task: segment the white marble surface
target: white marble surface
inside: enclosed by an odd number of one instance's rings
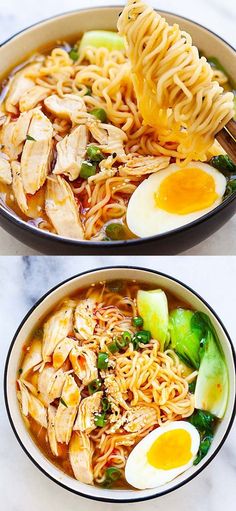
[[[78,257],[34,257],[30,258],[2,257],[0,261],[0,276],[1,346],[0,369],[2,378],[5,357],[14,332],[25,314],[40,296],[53,286],[68,277],[85,270],[113,264],[127,264],[126,257],[92,257],[88,258]],[[112,511],[116,509],[126,511],[127,505],[106,504],[93,502],[71,494],[56,485],[45,477],[29,460],[19,446],[11,430],[5,411],[2,392],[0,398],[0,481],[1,509],[5,511],[50,511],[55,509],[59,511]],[[236,335],[235,294],[236,257],[201,257],[197,258],[165,257],[137,257],[132,259],[132,264],[153,268],[173,275],[191,286],[209,302],[221,318],[235,343]],[[164,511],[168,510],[183,511],[212,511],[231,510],[236,500],[236,487],[235,483],[236,467],[236,429],[235,425],[223,448],[216,458],[199,477],[174,493],[147,503],[131,504],[133,511]]]
[[[0,43],[15,33],[31,24],[59,13],[88,6],[101,5],[119,5],[124,4],[124,0],[42,0],[38,1],[26,0],[0,0]],[[195,2],[187,0],[168,0],[149,0],[152,5],[161,9],[168,10],[192,19],[204,25],[220,35],[227,41],[234,46],[236,41],[235,33],[236,11],[236,4],[235,0],[199,0]],[[236,238],[234,234],[236,230],[236,216],[218,232],[196,247],[186,252],[185,255],[204,254],[215,255],[225,254],[236,255]],[[30,249],[10,236],[0,228],[0,255],[28,255],[35,254],[34,250]]]

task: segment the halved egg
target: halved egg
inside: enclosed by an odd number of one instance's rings
[[[137,444],[128,457],[125,470],[125,476],[128,483],[138,489],[144,489],[157,487],[167,483],[191,467],[197,454],[200,443],[200,437],[196,428],[190,423],[183,421],[175,421],[156,429],[150,433]]]
[[[139,237],[145,237],[160,234],[175,229],[193,221],[207,213],[221,203],[227,184],[225,176],[217,170],[209,165],[201,162],[192,162],[187,165],[182,167],[176,164],[171,164],[165,169],[159,171],[153,174],[139,185],[131,197],[127,209],[127,223],[130,230]]]

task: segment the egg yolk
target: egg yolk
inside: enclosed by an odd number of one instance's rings
[[[147,454],[147,458],[150,465],[151,465],[157,469],[168,470],[176,468],[182,466],[186,464],[190,461],[192,457],[191,448],[191,438],[190,433],[183,429],[175,429],[164,433],[157,438],[152,445]]]
[[[155,202],[158,207],[168,212],[183,215],[195,212],[210,207],[218,197],[215,188],[215,182],[213,177],[206,172],[199,168],[193,167],[191,168],[183,168],[171,174],[162,181],[155,195]]]

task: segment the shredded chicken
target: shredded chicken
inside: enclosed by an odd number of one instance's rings
[[[15,146],[18,146],[25,142],[28,132],[33,113],[36,111],[34,110],[30,110],[28,111],[20,114],[20,115],[14,125],[14,128],[12,136],[12,141]]]
[[[26,193],[33,194],[42,187],[48,175],[52,154],[52,143],[53,129],[52,124],[48,118],[38,109],[33,114],[31,122],[28,131],[28,135],[32,138],[26,141],[24,145],[21,161],[21,167],[23,183]]]
[[[9,91],[6,98],[5,105],[6,110],[11,113],[17,114],[17,107],[20,100],[24,93],[30,89],[35,85],[34,81],[31,77],[39,70],[41,63],[36,63],[25,67],[21,70],[16,73],[10,82]]]
[[[70,440],[74,423],[76,416],[80,399],[80,392],[78,387],[75,382],[74,378],[70,375],[67,375],[63,388],[61,397],[59,405],[57,409],[55,420],[55,426],[56,438],[58,442],[68,444]]]
[[[129,432],[134,433],[140,433],[144,429],[152,426],[157,423],[157,414],[154,408],[146,406],[140,406],[142,405],[134,407],[125,413],[125,420],[124,429]]]
[[[105,124],[98,122],[88,122],[87,124],[90,131],[93,137],[101,146],[101,150],[110,154],[116,153],[117,157],[122,159],[125,158],[126,160],[126,154],[123,146],[125,141],[127,141],[127,135],[119,128],[115,126],[109,124]]]
[[[20,378],[25,378],[29,372],[30,371],[37,366],[42,362],[42,344],[40,340],[38,339],[34,339],[28,350],[21,366],[21,374]]]
[[[7,161],[7,157],[3,156],[0,153],[0,182],[1,182],[8,185],[12,183],[12,179],[11,166],[8,160]]]
[[[19,108],[21,112],[27,111],[33,108],[45,99],[50,93],[50,89],[42,86],[36,85],[24,92],[19,101]]]
[[[55,427],[56,408],[54,406],[50,405],[48,407],[48,429],[47,429],[49,444],[50,444],[50,448],[54,456],[58,456],[58,447],[56,438]]]
[[[86,340],[90,339],[93,335],[96,324],[96,320],[94,318],[94,310],[95,304],[94,300],[90,299],[84,299],[79,302],[75,310],[74,319],[74,329],[78,338]]]
[[[18,384],[20,388],[21,396],[20,400],[21,402],[22,411],[23,415],[27,416],[29,414],[35,421],[39,423],[42,427],[47,428],[47,411],[45,407],[39,399],[32,394],[21,380],[18,380]]]
[[[43,370],[40,373],[38,379],[38,385],[39,397],[47,407],[51,403],[56,399],[60,397],[62,392],[63,386],[66,379],[68,373],[64,372],[60,369],[57,372],[56,369],[50,366],[45,366]]]
[[[70,181],[77,179],[80,173],[81,166],[82,162],[85,158],[88,140],[88,133],[87,129],[85,125],[81,125],[76,128],[70,135],[66,135],[60,142],[58,142],[56,147],[57,151],[57,157],[56,164],[52,173],[58,175],[63,174],[69,177]]]
[[[45,210],[55,229],[58,234],[69,238],[84,239],[84,233],[78,210],[73,193],[69,184],[64,179],[59,176],[56,176],[48,178],[46,194]]]
[[[77,417],[73,429],[88,433],[89,433],[96,428],[95,419],[95,414],[99,414],[101,410],[101,403],[103,392],[99,391],[88,397],[83,399],[80,404]]]
[[[13,141],[13,136],[15,128],[16,122],[9,122],[8,124],[4,124],[1,129],[0,132],[0,143],[1,145],[4,149],[4,153],[8,156],[11,161],[13,160],[17,160],[22,151],[22,145],[16,145]]]
[[[120,406],[126,410],[129,410],[129,406],[123,398],[121,390],[120,390],[118,382],[117,382],[114,374],[110,375],[107,375],[104,380],[104,382],[106,389],[106,394],[109,395],[109,401],[113,402],[116,405]]]
[[[81,482],[87,484],[93,484],[93,479],[92,458],[93,452],[92,445],[88,436],[81,432],[73,432],[69,447],[69,455],[71,466],[73,470],[75,478]]]
[[[127,176],[140,176],[157,172],[157,171],[165,168],[169,165],[170,159],[169,157],[161,156],[156,157],[150,156],[138,156],[130,158],[124,165],[119,166],[119,175],[126,177]]]
[[[44,103],[47,109],[56,116],[60,118],[67,119],[71,120],[76,113],[82,111],[86,111],[86,107],[83,99],[79,96],[75,94],[65,94],[62,98],[54,94],[44,100]]]
[[[73,315],[75,304],[72,300],[65,300],[59,310],[51,316],[45,324],[44,327],[42,354],[44,363],[45,363],[51,360],[51,356],[58,343],[65,338],[69,334],[73,327]]]
[[[12,185],[13,192],[18,205],[22,212],[27,216],[28,214],[28,207],[26,195],[24,189],[22,178],[21,169],[21,165],[20,163],[16,161],[12,161],[11,165],[13,178]]]
[[[53,353],[53,366],[55,369],[59,369],[63,364],[69,355],[72,349],[77,346],[77,341],[71,338],[67,337],[60,342],[59,342],[55,349]]]
[[[75,373],[85,386],[90,382],[98,377],[97,360],[96,354],[91,350],[85,346],[75,346],[71,351],[69,357],[72,366]]]

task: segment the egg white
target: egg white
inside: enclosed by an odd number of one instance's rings
[[[127,210],[127,224],[130,230],[136,235],[140,237],[146,237],[164,233],[185,225],[195,220],[209,212],[222,202],[222,199],[225,192],[227,182],[225,176],[216,169],[207,164],[200,162],[192,162],[183,168],[188,168],[197,167],[213,177],[215,184],[215,189],[218,196],[217,200],[209,207],[199,211],[184,215],[177,214],[168,212],[158,207],[155,202],[155,194],[163,180],[181,168],[176,164],[171,164],[165,169],[159,171],[152,175],[141,183],[132,195],[129,202]]]
[[[191,424],[185,421],[176,421],[163,426],[159,427],[150,433],[139,442],[131,452],[127,460],[125,471],[125,476],[128,483],[138,489],[154,488],[165,484],[170,481],[191,467],[198,451],[200,443],[200,436],[196,428]],[[189,433],[191,437],[191,452],[192,456],[189,462],[186,464],[176,468],[168,470],[157,469],[149,464],[147,457],[148,452],[155,440],[163,434],[174,429],[183,429]]]

